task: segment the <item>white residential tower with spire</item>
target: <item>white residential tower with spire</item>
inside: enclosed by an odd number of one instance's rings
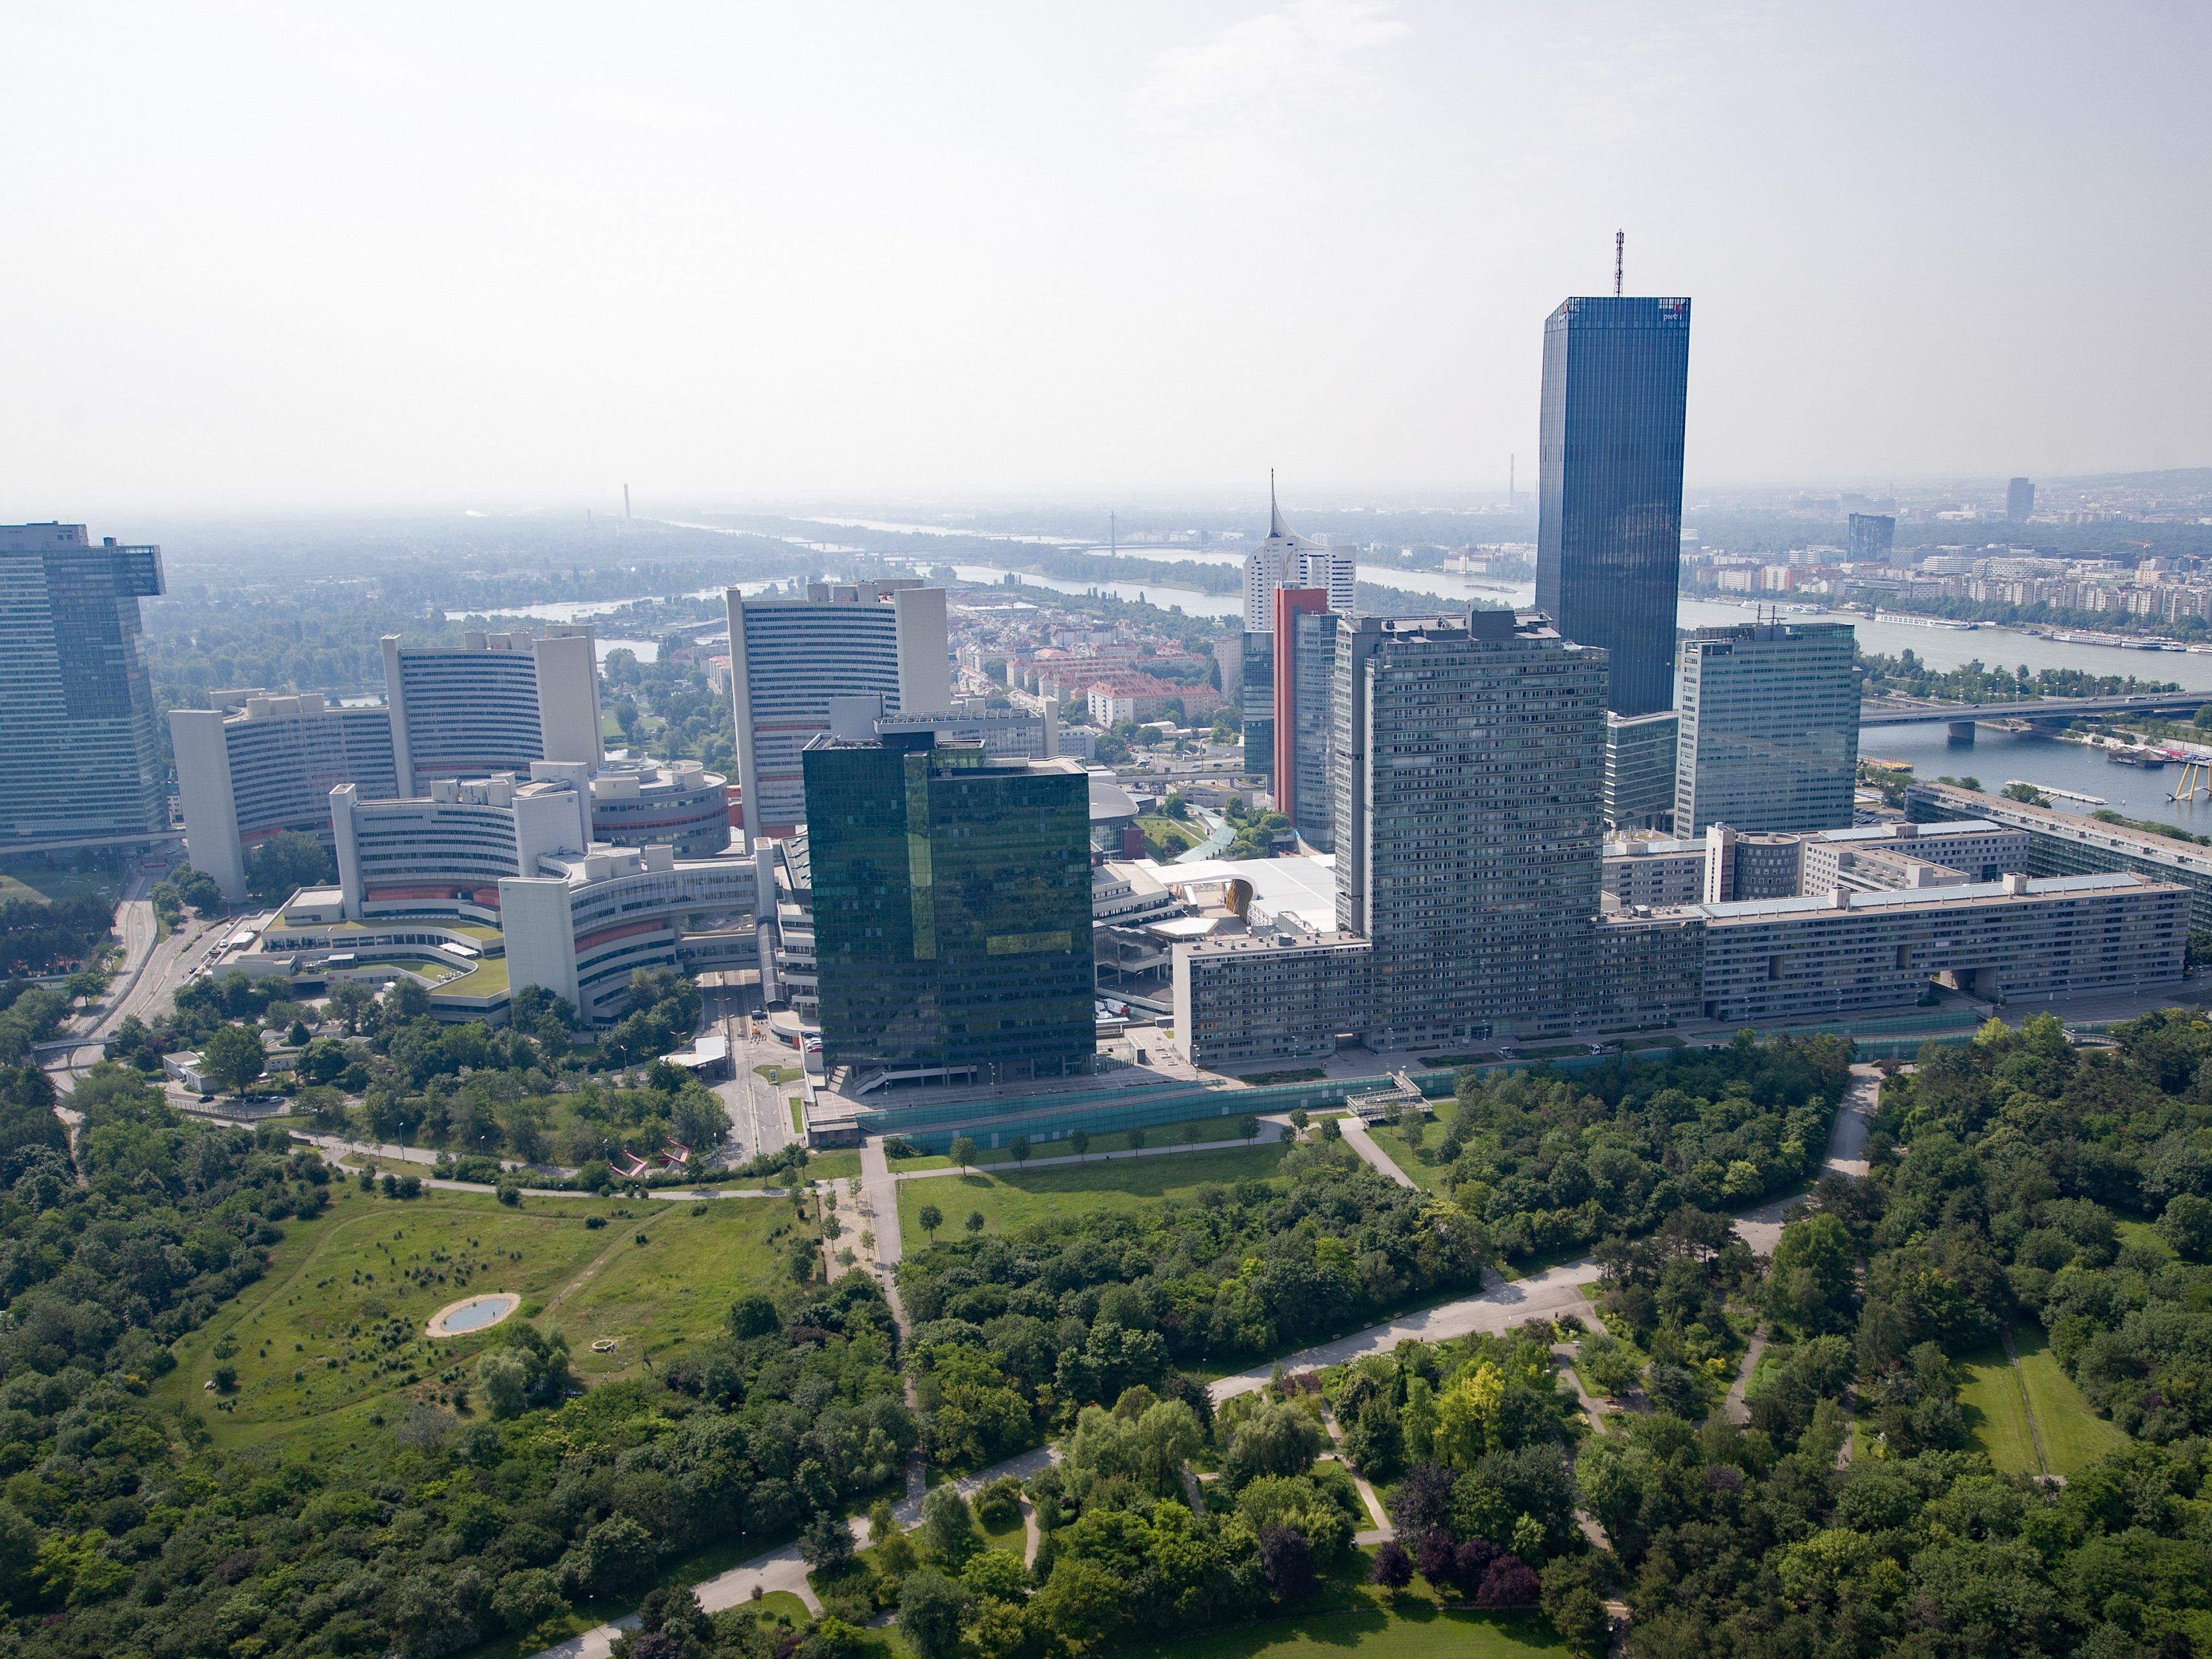
[[[1271,470],[1270,484],[1271,529],[1266,542],[1245,557],[1243,616],[1247,632],[1267,632],[1273,630],[1273,593],[1281,587],[1320,589],[1327,592],[1328,611],[1340,616],[1353,615],[1356,585],[1355,549],[1327,545],[1297,534],[1285,525],[1275,500],[1274,479]]]

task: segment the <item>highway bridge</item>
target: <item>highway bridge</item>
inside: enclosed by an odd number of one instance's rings
[[[2212,692],[2185,690],[2163,693],[2144,693],[2103,697],[2050,698],[1972,705],[1952,703],[1904,705],[1863,702],[1860,721],[1862,727],[1943,723],[1957,726],[2013,719],[2060,725],[2081,715],[2122,714],[2192,715],[2198,708],[2212,701]]]

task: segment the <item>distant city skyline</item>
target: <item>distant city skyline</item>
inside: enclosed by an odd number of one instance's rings
[[[1612,3],[1565,15],[1358,0],[1139,3],[1112,9],[663,9],[618,20],[556,5],[510,23],[429,11],[187,10],[16,8],[0,26],[14,76],[0,126],[0,179],[46,252],[0,270],[9,382],[38,390],[0,412],[4,518],[188,509],[595,503],[606,513],[774,492],[1182,494],[1281,470],[1304,501],[1496,490],[1514,453],[1533,477],[1541,322],[1560,295],[1609,292],[1614,231],[1626,230],[1628,291],[1696,295],[1700,340],[1686,466],[1692,481],[2054,476],[2212,463],[2212,331],[2161,324],[2152,295],[2189,292],[2212,258],[2212,224],[2191,211],[2212,161],[2194,78],[2212,46],[2205,9],[1872,6],[1704,15]]]

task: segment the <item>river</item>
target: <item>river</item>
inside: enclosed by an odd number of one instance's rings
[[[1945,775],[1977,778],[1989,793],[2000,793],[2006,782],[2020,780],[2101,798],[2103,805],[2129,816],[2163,820],[2212,834],[2212,801],[2174,802],[2167,800],[2183,770],[2174,763],[2155,771],[2110,763],[2100,750],[2048,737],[1978,727],[1972,744],[1949,741],[1947,726],[1936,726],[1862,729],[1861,757],[1911,763],[1917,778],[1929,781]],[[2098,802],[2054,797],[2051,805],[2058,811],[2086,814],[2100,809]]]
[[[1973,745],[1952,743],[1944,724],[1863,731],[1862,756],[1911,762],[1917,776],[1972,775],[1995,791],[2015,778],[2100,797],[2116,811],[2212,830],[2212,801],[2172,803],[2166,799],[2179,775],[2178,766],[2154,771],[2110,763],[2098,751],[2046,737],[1980,728]],[[2062,668],[2172,682],[2212,694],[2212,654],[2143,651],[2043,639],[2002,628],[1942,629],[1843,613],[1789,611],[1790,620],[1832,620],[1851,623],[1861,648],[1897,655],[1908,649],[1932,667],[1949,670],[1977,660],[1993,667]],[[1200,617],[1230,618],[1242,614],[1241,593],[1209,593],[1148,581],[1082,582],[983,563],[951,566],[960,580],[981,586],[1017,587],[1073,595],[1096,591]],[[1525,607],[1534,605],[1534,583],[1499,584],[1431,571],[1361,564],[1360,580],[1462,605],[1474,599]],[[611,615],[635,599],[611,599],[503,608],[476,616],[572,622]],[[1684,628],[1739,624],[1752,619],[1751,605],[1684,598],[1678,605],[1678,623]],[[1240,565],[1243,553],[1144,546],[1121,550],[1123,557],[1186,559],[1210,564]],[[612,648],[629,648],[647,661],[658,652],[653,641],[599,640],[600,659]],[[2062,810],[2088,812],[2094,804],[2055,800]],[[748,581],[743,588],[755,592],[775,584]],[[712,597],[722,590],[709,587],[690,597]],[[870,528],[927,529],[871,524]]]
[[[662,595],[647,595],[587,601],[549,601],[534,604],[474,610],[447,608],[444,614],[448,621],[464,621],[473,617],[489,620],[522,619],[568,624],[610,616],[634,605],[656,603]],[[734,584],[748,595],[781,585],[780,580],[768,580]],[[689,592],[679,597],[699,599],[720,598],[726,590],[722,585]]]
[[[1790,611],[1786,619],[1844,622],[1853,625],[1860,648],[1897,656],[1908,650],[1933,668],[1951,670],[1977,660],[1992,667],[2072,668],[2099,675],[2128,675],[2212,691],[2212,653],[2140,650],[2039,638],[2017,630],[1986,626],[1969,629],[1936,627],[1842,612]],[[962,580],[995,584],[1013,573],[1020,584],[1073,594],[1099,588],[1125,599],[1178,607],[1187,615],[1231,617],[1242,614],[1241,593],[1208,594],[1152,582],[1091,582],[1049,578],[988,564],[953,566]],[[1505,584],[1431,571],[1361,563],[1359,580],[1460,605],[1474,601],[1528,607],[1534,605],[1534,583]],[[1685,628],[1741,624],[1753,619],[1751,605],[1685,598],[1679,601],[1677,624]],[[1242,553],[1146,548],[1120,550],[1125,558],[1170,557],[1212,564],[1241,565]]]

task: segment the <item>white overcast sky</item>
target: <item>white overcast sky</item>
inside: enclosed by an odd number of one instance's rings
[[[1629,291],[1694,296],[1689,468],[1696,483],[1853,482],[2212,464],[2212,119],[2203,98],[2212,15],[2206,4],[1537,5],[1340,0],[744,5],[11,3],[0,8],[0,186],[10,221],[0,269],[0,516],[81,516],[99,507],[521,506],[716,500],[809,490],[1159,495],[1245,488],[1274,465],[1309,498],[1327,489],[1405,498],[1502,486],[1509,452],[1533,477],[1541,319],[1563,295],[1607,291],[1614,228],[1626,229]]]

